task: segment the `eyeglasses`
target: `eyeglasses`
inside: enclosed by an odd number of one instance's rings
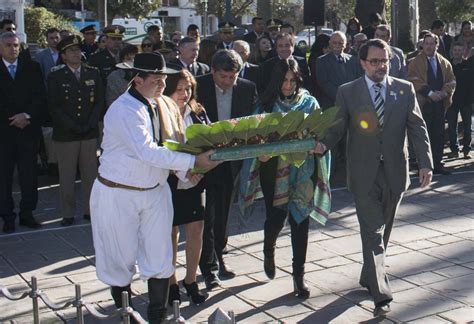
[[[371,60],[366,60],[370,65],[375,67],[380,65],[383,64],[383,65],[387,65],[389,61],[388,59],[369,59]]]

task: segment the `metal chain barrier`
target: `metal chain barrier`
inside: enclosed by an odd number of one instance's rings
[[[37,279],[34,275],[31,279],[31,290],[15,297],[6,287],[0,285],[0,291],[3,296],[12,301],[16,301],[24,299],[28,297],[32,298],[33,318],[34,324],[40,324],[39,308],[38,299],[41,299],[48,308],[54,311],[62,310],[72,306],[76,308],[77,324],[84,324],[84,316],[83,307],[94,317],[100,320],[108,320],[120,316],[124,324],[130,324],[131,318],[132,318],[139,323],[147,323],[138,312],[129,306],[128,292],[122,292],[122,307],[114,311],[110,314],[104,314],[98,311],[95,305],[83,301],[81,291],[81,286],[78,284],[75,285],[75,298],[71,301],[67,301],[64,305],[59,305],[50,300],[46,294],[37,287]],[[179,303],[178,306],[178,317],[176,317],[176,310],[174,316],[176,318],[180,318],[179,311]]]

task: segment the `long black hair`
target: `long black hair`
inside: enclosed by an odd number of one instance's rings
[[[274,66],[271,76],[270,82],[264,92],[261,96],[260,102],[262,107],[265,112],[271,112],[274,104],[282,94],[281,89],[288,71],[292,71],[295,75],[296,79],[296,86],[295,93],[298,93],[303,84],[303,81],[298,64],[296,60],[292,58],[288,58],[279,60]]]

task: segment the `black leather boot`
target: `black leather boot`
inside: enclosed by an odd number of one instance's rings
[[[294,272],[293,275],[294,292],[296,296],[302,299],[306,299],[310,297],[310,292],[309,288],[304,279],[304,272],[302,272],[295,274]]]
[[[129,305],[132,309],[133,308],[132,301],[132,296],[131,287],[132,286],[128,285],[124,287],[116,286],[111,286],[111,294],[113,298],[115,306],[119,309],[120,308],[122,308],[122,292],[124,291],[128,291]],[[135,324],[140,323],[132,317],[130,317],[130,322],[131,324]]]
[[[178,300],[179,304],[181,304],[181,298],[180,294],[179,285],[177,284],[172,284],[169,286],[169,290],[168,301],[169,306],[173,306],[174,301],[177,300]]]
[[[276,269],[275,263],[274,256],[269,257],[265,256],[264,257],[264,269],[265,273],[269,279],[275,279]]]
[[[122,294],[123,290],[128,292],[129,302],[129,306],[133,308],[132,303],[132,298],[131,287],[132,286],[128,285],[123,287],[115,286],[111,286],[111,294],[113,298],[115,305],[118,309],[122,307]]]
[[[147,311],[148,316],[148,320],[150,324],[159,324],[163,323],[166,319],[167,313],[167,306],[169,286],[169,278],[163,279],[152,278],[148,280],[148,285],[149,303]]]

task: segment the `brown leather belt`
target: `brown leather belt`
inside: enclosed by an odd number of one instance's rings
[[[158,187],[159,185],[159,183],[153,187],[147,188],[134,187],[132,186],[122,184],[114,182],[104,178],[99,175],[98,175],[97,179],[103,184],[106,186],[113,188],[118,188],[130,190],[141,191],[146,191],[154,189]]]

